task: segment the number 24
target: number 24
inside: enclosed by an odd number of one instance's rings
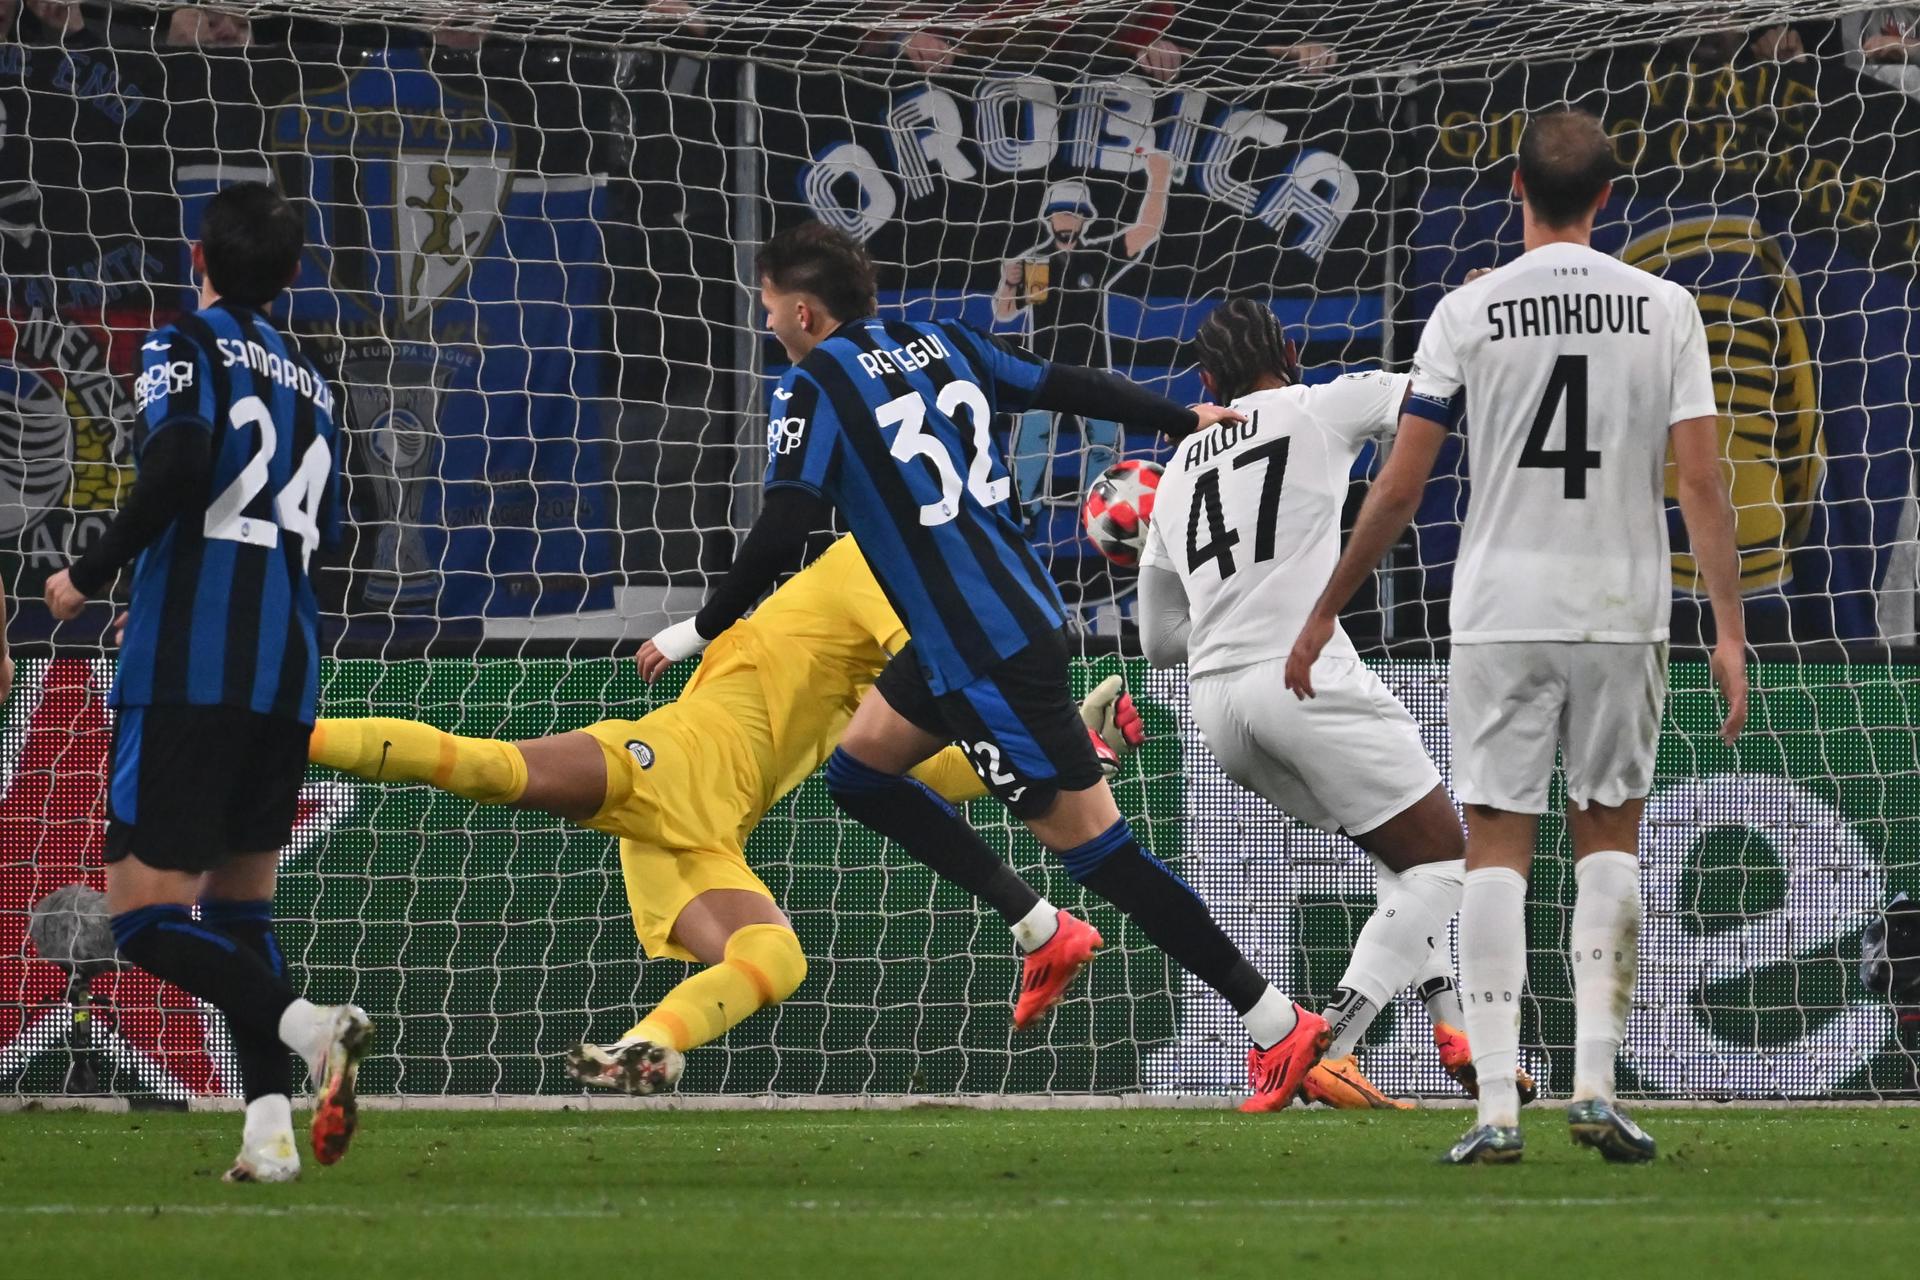
[[[279,545],[282,528],[302,541],[302,570],[306,569],[319,539],[318,512],[331,467],[331,451],[324,439],[318,436],[309,444],[289,482],[273,497],[273,519],[246,516],[245,512],[269,482],[271,463],[277,448],[277,432],[267,405],[257,395],[236,400],[229,412],[229,426],[236,431],[258,428],[261,446],[231,482],[208,506],[203,525],[203,537],[271,548]]]

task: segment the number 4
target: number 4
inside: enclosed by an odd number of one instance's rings
[[[1587,498],[1587,471],[1601,468],[1602,454],[1587,447],[1588,409],[1588,367],[1585,355],[1562,355],[1555,361],[1542,400],[1531,425],[1518,462],[1521,468],[1559,469],[1563,470],[1563,496],[1568,499]],[[1545,447],[1546,438],[1563,397],[1565,401],[1565,447],[1554,451]]]
[[[301,539],[302,571],[307,571],[314,550],[320,540],[318,515],[331,474],[331,451],[324,439],[316,437],[310,443],[289,483],[274,498],[275,510],[280,526]]]

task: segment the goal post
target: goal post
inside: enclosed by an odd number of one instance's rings
[[[693,610],[754,513],[780,351],[760,325],[750,261],[766,235],[814,217],[862,238],[880,266],[883,314],[966,319],[1058,359],[1113,367],[1183,400],[1200,396],[1184,343],[1223,296],[1262,298],[1300,342],[1309,379],[1406,362],[1437,298],[1520,249],[1508,175],[1527,113],[1568,102],[1602,115],[1627,169],[1595,235],[1599,247],[1694,290],[1707,323],[1752,636],[1761,644],[1752,724],[1737,750],[1717,743],[1693,563],[1676,538],[1674,679],[1644,840],[1647,920],[1622,1088],[1661,1098],[1887,1096],[1917,1087],[1894,1009],[1855,977],[1859,934],[1895,891],[1920,895],[1920,656],[1914,653],[1920,512],[1911,457],[1915,263],[1920,254],[1920,95],[1899,19],[1855,4],[1513,3],[1492,16],[1454,4],[926,4],[473,3],[427,11],[242,3],[251,39],[180,30],[170,12],[122,5],[61,33],[32,16],[1,60],[0,552],[22,665],[0,732],[0,1094],[58,1091],[65,1079],[60,976],[23,947],[29,906],[60,884],[98,876],[112,607],[56,630],[35,600],[45,576],[101,532],[130,482],[139,337],[189,303],[185,250],[207,196],[231,180],[272,180],[307,210],[310,248],[284,316],[338,384],[349,448],[350,549],[324,572],[323,715],[406,715],[464,733],[525,738],[641,711],[678,686],[642,687],[628,659],[641,638]],[[748,849],[807,945],[811,973],[796,997],[691,1057],[682,1090],[703,1095],[1230,1094],[1245,1082],[1238,1022],[1066,875],[990,801],[968,809],[990,843],[1059,904],[1088,910],[1113,945],[1041,1031],[1010,1031],[1017,957],[997,920],[838,813],[816,780],[776,807]],[[581,1037],[617,1035],[685,969],[639,959],[611,840],[551,820],[314,774],[279,895],[286,953],[316,995],[360,1000],[384,1028],[369,1087],[417,1098],[565,1092],[555,1056]],[[1075,618],[1078,682],[1124,673],[1154,733],[1117,790],[1147,844],[1188,876],[1259,969],[1311,1004],[1327,997],[1372,903],[1372,874],[1354,846],[1281,816],[1227,781],[1190,722],[1182,673],[1151,673],[1135,654],[1132,587],[1079,534],[1080,494],[1107,463],[1164,449],[1118,424],[1032,414],[1001,424],[1024,513]],[[1346,617],[1350,631],[1418,722],[1445,777],[1448,601],[1471,460],[1451,444],[1409,536]],[[181,1096],[232,1087],[221,1029],[180,995],[126,975],[100,981],[120,1034],[116,1089]],[[1562,825],[1548,818],[1531,891],[1523,1058],[1553,1093],[1571,1083],[1570,874]],[[1421,1006],[1403,996],[1369,1033],[1367,1072],[1390,1092],[1445,1096]],[[1356,468],[1349,517],[1376,456]]]

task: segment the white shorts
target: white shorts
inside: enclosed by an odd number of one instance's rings
[[[1425,750],[1412,717],[1375,674],[1356,658],[1322,658],[1312,670],[1315,698],[1301,701],[1284,687],[1282,659],[1190,680],[1191,711],[1206,743],[1231,778],[1299,820],[1325,831],[1361,835],[1392,819],[1441,784],[1439,774]]]
[[[1456,644],[1451,654],[1449,699],[1455,794],[1460,801],[1518,813],[1546,813],[1557,745],[1561,751],[1570,802],[1581,809],[1595,803],[1611,807],[1650,794],[1667,685],[1667,644],[1538,642]]]

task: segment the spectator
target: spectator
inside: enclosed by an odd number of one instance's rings
[[[961,58],[998,63],[1088,68],[1111,73],[1132,72],[1163,82],[1173,79],[1191,54],[1166,35],[1177,13],[1173,0],[1138,0],[1120,4],[1088,0],[1040,9],[1039,0],[981,0],[933,9],[919,4],[888,5],[889,26],[870,29],[860,42],[859,51],[869,57],[894,59],[920,74],[950,70]]]
[[[464,52],[478,51],[486,39],[491,20],[483,17],[462,16],[445,20],[430,31],[431,46],[441,50]]]
[[[1277,71],[1327,75],[1342,63],[1323,6],[1313,6],[1313,12],[1294,11],[1299,7],[1280,5],[1257,8],[1221,7],[1203,3],[1184,3],[1168,33],[1168,40],[1191,48],[1211,69],[1227,68],[1228,77],[1267,78]]]
[[[25,0],[27,15],[37,28],[37,40],[47,43],[65,43],[86,31],[86,22],[79,3],[68,0]],[[23,18],[21,34],[22,41],[26,40],[28,23]]]
[[[1840,33],[1847,63],[1861,73],[1914,96],[1920,97],[1920,6],[1893,6],[1847,15],[1840,19]]]
[[[171,11],[163,43],[170,47],[224,48],[245,48],[253,43],[252,25],[245,16],[225,10],[200,6],[184,6]]]
[[[669,23],[694,36],[704,37],[711,33],[711,25],[689,0],[649,0],[644,9],[643,18],[650,23]]]
[[[1796,28],[1790,24],[1780,24],[1755,29],[1749,36],[1748,49],[1754,60],[1783,63],[1794,61],[1804,56],[1805,50],[1802,39]]]

